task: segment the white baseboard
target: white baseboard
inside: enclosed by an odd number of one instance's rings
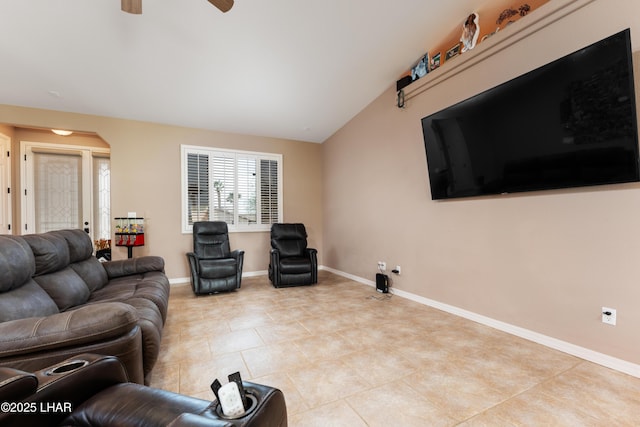
[[[375,286],[375,282],[374,281],[365,279],[361,277],[357,276],[328,267],[324,266],[319,266],[320,271],[321,270],[325,270],[335,274],[352,280],[361,283],[371,286]]]
[[[640,365],[636,364],[601,353],[554,338],[469,311],[394,288],[391,292],[396,295],[473,321],[545,346],[618,371],[640,378]],[[321,267],[323,269],[363,284],[375,287],[375,282],[364,278],[327,267]]]
[[[169,284],[172,285],[187,283],[190,283],[190,278],[188,277],[184,277],[182,278],[177,278],[169,279]]]
[[[242,273],[242,277],[249,277],[264,276],[268,275],[268,271],[266,270],[260,270],[262,271],[244,272]]]

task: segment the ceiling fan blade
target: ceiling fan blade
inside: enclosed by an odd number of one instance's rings
[[[226,12],[230,10],[234,4],[234,0],[208,0],[209,2],[223,12]]]
[[[121,7],[122,11],[133,14],[142,14],[142,0],[121,0]]]

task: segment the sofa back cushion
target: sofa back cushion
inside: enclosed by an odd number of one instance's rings
[[[48,233],[54,236],[63,238],[67,243],[69,251],[70,263],[74,263],[91,258],[93,253],[93,245],[90,236],[84,231],[80,229],[69,229],[54,231]]]
[[[74,271],[83,279],[90,292],[100,289],[108,282],[107,272],[101,264],[93,255],[93,245],[90,237],[84,230],[76,229],[67,229],[65,230],[58,230],[47,233],[50,238],[55,238],[66,242],[68,248],[69,258],[69,264]]]
[[[303,255],[307,247],[307,233],[304,225],[300,223],[286,224],[279,223],[277,224],[273,224],[271,230],[271,244],[272,248],[279,250],[281,257],[299,257]]]
[[[35,258],[35,267],[36,265],[35,275],[41,275],[58,271],[67,267],[70,262],[69,248],[65,239],[56,234],[50,232],[48,233],[27,235],[22,236],[30,246]]]
[[[79,261],[71,264],[71,268],[82,278],[91,293],[104,287],[107,283],[109,279],[105,267],[93,256],[81,261]]]
[[[0,236],[0,286],[0,322],[8,321],[22,318],[47,316],[58,312],[57,306],[44,290],[37,285],[31,278],[35,271],[35,262],[33,254],[28,244],[23,238],[16,236]]]
[[[46,292],[31,279],[21,286],[0,294],[0,322],[4,322],[19,319],[33,317],[42,317],[57,313],[59,311],[56,305]]]
[[[92,248],[89,236],[81,230],[64,230],[23,236],[33,251],[36,269],[34,279],[46,292],[55,303],[60,311],[64,311],[68,309],[87,302],[90,295],[90,289],[81,276],[71,268],[70,263],[74,260],[84,259],[87,254],[86,241],[88,240],[88,247]],[[88,253],[91,257],[91,248]]]
[[[212,259],[226,258],[230,256],[230,245],[228,235],[228,227],[225,221],[200,221],[193,224],[193,244],[194,252],[198,258],[207,258]]]
[[[84,281],[70,266],[60,271],[33,277],[35,281],[48,294],[55,303],[60,311],[64,311],[70,308],[86,303],[89,299],[90,293],[89,289]]]
[[[0,273],[0,294],[7,291],[23,286],[31,277],[35,271],[35,260],[32,252],[28,244],[21,237],[5,236],[0,236]]]

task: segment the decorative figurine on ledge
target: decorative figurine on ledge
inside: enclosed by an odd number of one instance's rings
[[[467,18],[463,25],[463,30],[462,35],[460,40],[463,44],[461,52],[463,53],[474,48],[476,44],[479,34],[480,30],[479,25],[479,17],[477,13],[471,13]]]

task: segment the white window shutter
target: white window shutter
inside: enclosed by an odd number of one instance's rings
[[[281,186],[282,166],[282,156],[277,154],[249,152],[234,150],[211,149],[206,147],[182,146],[183,164],[183,216],[183,232],[190,232],[193,222],[201,220],[225,221],[229,226],[229,231],[268,231],[273,223],[282,222],[282,190]]]
[[[187,153],[187,206],[188,224],[192,226],[194,222],[208,220],[209,218],[209,158],[208,154],[191,153]]]

